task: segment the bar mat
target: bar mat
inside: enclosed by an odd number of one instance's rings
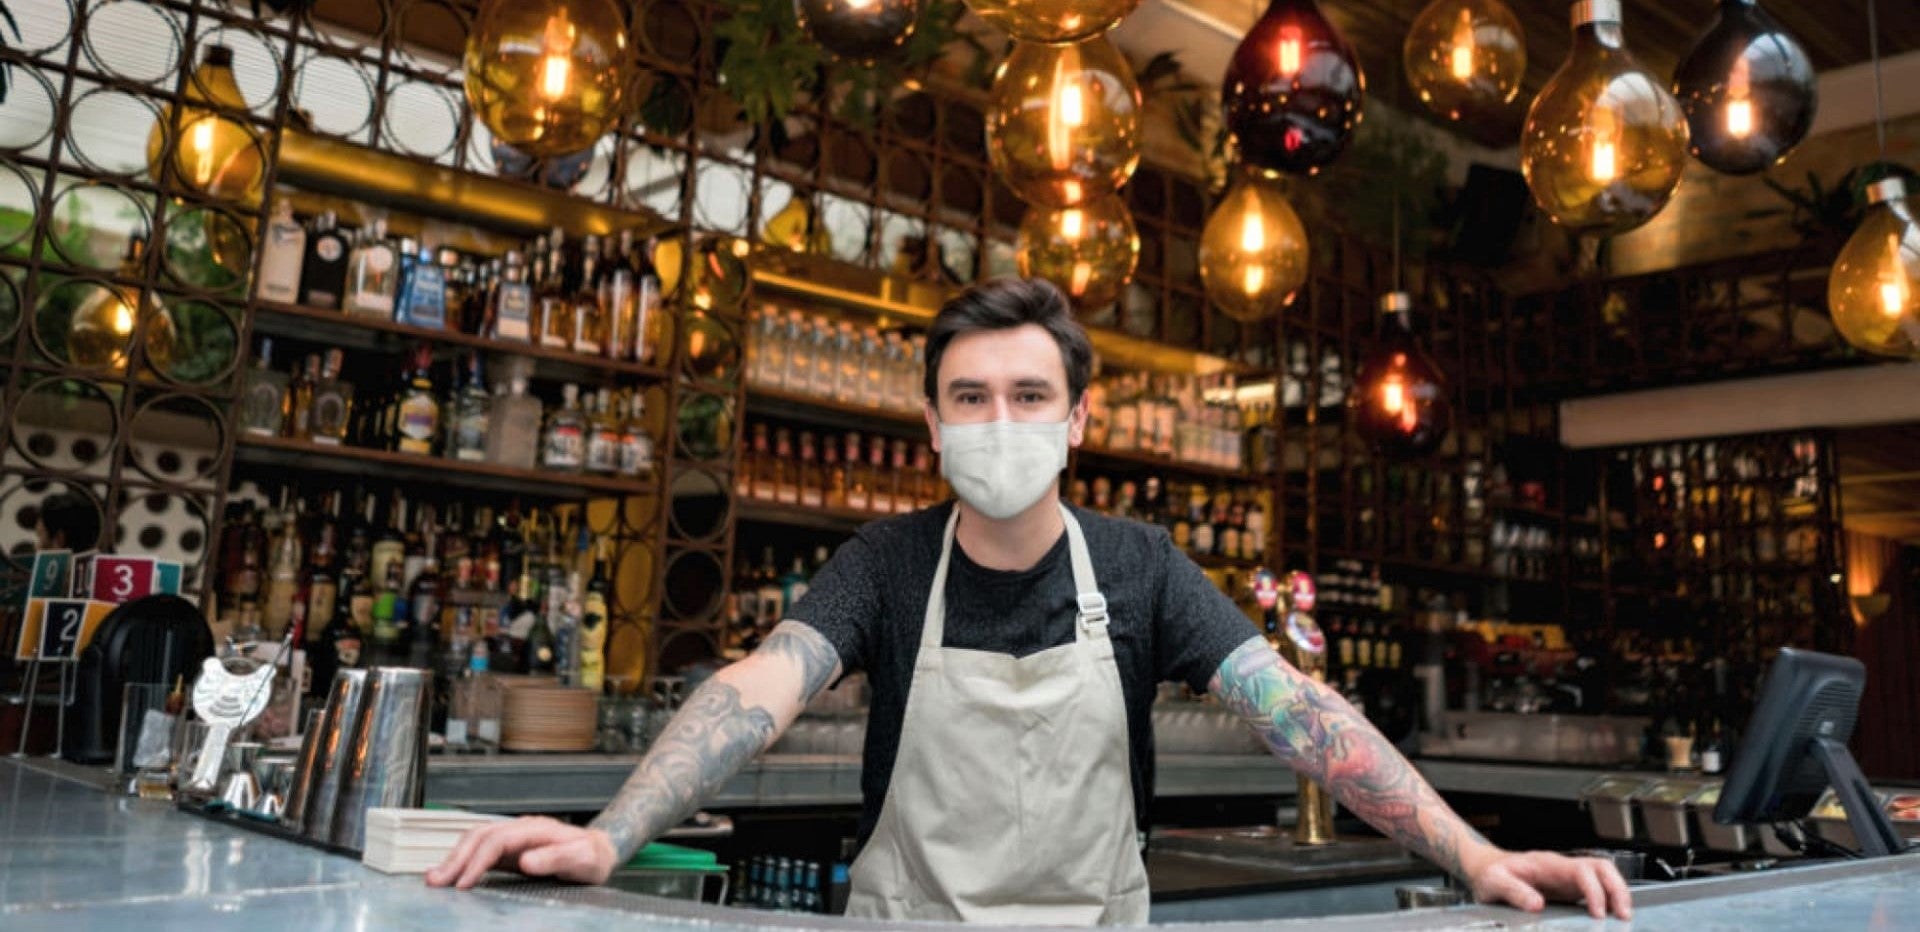
[[[360,852],[348,848],[316,841],[281,824],[275,819],[237,810],[217,799],[207,800],[181,799],[176,804],[176,809],[212,821],[276,839],[359,860]]]

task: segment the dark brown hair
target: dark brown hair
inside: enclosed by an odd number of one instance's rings
[[[1089,383],[1094,353],[1086,331],[1072,316],[1070,304],[1056,286],[1041,278],[1000,278],[976,285],[946,303],[934,319],[927,335],[925,354],[924,390],[929,402],[937,402],[939,363],[948,345],[958,335],[977,331],[1007,329],[1035,323],[1048,332],[1059,346],[1068,381],[1069,404],[1076,404]]]

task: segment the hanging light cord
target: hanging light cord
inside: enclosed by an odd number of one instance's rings
[[[1880,160],[1884,162],[1886,158],[1886,125],[1880,55],[1878,49],[1877,5],[1874,0],[1868,0],[1867,11],[1869,26],[1869,48],[1873,71],[1875,98],[1876,130]]]

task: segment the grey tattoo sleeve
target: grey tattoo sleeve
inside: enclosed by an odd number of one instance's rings
[[[762,704],[746,705],[737,686],[718,676],[699,687],[669,723],[611,803],[590,825],[608,832],[623,863],[650,840],[685,819],[747,763],[773,743],[781,728],[777,711]],[[788,661],[800,675],[800,687],[791,711],[796,712],[829,682],[840,663],[835,649],[815,630],[793,621],[780,624],[755,654]]]

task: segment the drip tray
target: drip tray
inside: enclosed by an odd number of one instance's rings
[[[1296,845],[1289,830],[1266,825],[1222,829],[1178,829],[1164,830],[1155,834],[1152,847],[1155,852],[1212,858],[1276,869],[1320,872],[1340,868],[1371,869],[1405,867],[1418,863],[1410,853],[1393,841],[1373,836],[1341,836],[1332,844],[1316,846]]]

